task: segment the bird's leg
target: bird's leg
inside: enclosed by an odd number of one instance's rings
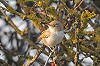
[[[51,51],[53,54],[53,58],[52,59],[54,63],[57,58],[57,52],[56,54],[57,46],[59,45],[57,45],[53,47],[49,47]]]
[[[44,66],[46,66],[51,56],[55,53],[55,49],[57,48],[53,47],[49,47],[50,51],[50,53],[46,62],[45,62]]]
[[[53,52],[55,51],[55,47],[49,47],[52,53]]]
[[[50,58],[53,53],[54,52],[50,52],[49,56],[47,60],[44,65],[45,66],[46,66]]]

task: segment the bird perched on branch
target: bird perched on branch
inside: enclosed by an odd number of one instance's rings
[[[61,21],[53,21],[48,24],[48,29],[42,32],[42,33],[38,39],[39,42],[40,40],[48,47],[53,47],[60,43],[62,40],[64,36],[63,25],[59,22]]]

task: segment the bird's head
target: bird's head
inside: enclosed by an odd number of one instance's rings
[[[58,31],[63,30],[63,26],[62,25],[60,22],[61,21],[53,21],[48,24],[49,29],[53,30],[53,29]]]

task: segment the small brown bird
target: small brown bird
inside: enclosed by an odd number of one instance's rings
[[[52,47],[60,43],[62,40],[64,36],[64,33],[62,24],[58,21],[53,21],[49,23],[48,26],[49,28],[43,32],[40,36],[38,40],[41,40],[46,46],[51,47]]]

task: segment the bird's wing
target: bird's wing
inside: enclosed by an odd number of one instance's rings
[[[38,43],[40,41],[42,40],[40,39],[47,38],[50,36],[50,30],[48,29],[44,31],[43,31],[39,38],[37,39],[36,43]]]
[[[50,30],[48,29],[44,31],[43,31],[41,35],[40,34],[40,38],[48,38],[50,35]]]

